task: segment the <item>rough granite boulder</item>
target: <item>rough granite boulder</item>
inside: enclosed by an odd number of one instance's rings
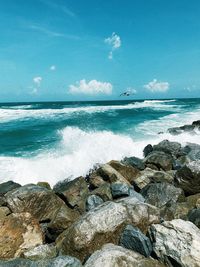
[[[131,225],[127,225],[123,231],[120,238],[119,245],[124,247],[125,248],[132,250],[141,254],[145,256],[145,257],[149,257],[151,255],[152,251],[152,245],[150,239],[141,232],[138,228]]]
[[[46,244],[42,245],[32,248],[28,250],[23,253],[23,257],[27,259],[34,260],[48,259],[55,258],[57,255],[57,250],[55,246],[51,244]]]
[[[151,239],[153,243],[153,249],[156,256],[161,260],[171,267],[175,266],[186,267],[196,267],[200,266],[200,231],[193,223],[179,219],[175,219],[177,220],[167,221],[160,224],[153,225],[150,227],[149,234]]]
[[[73,221],[72,211],[67,207],[63,200],[60,199],[55,193],[50,190],[46,189],[46,188],[31,184],[29,184],[24,186],[20,187],[9,192],[5,195],[7,204],[10,210],[15,213],[25,212],[29,212],[30,214],[41,222],[47,221],[49,222],[55,218],[60,209],[65,210],[65,213],[69,213],[69,215],[66,219],[68,224]],[[70,215],[72,217],[70,220]]]
[[[200,227],[200,208],[195,208],[197,209],[193,209],[189,212],[188,217],[189,221],[190,221],[195,224],[199,229]]]
[[[191,143],[189,143],[182,149],[183,153],[185,153],[190,160],[193,161],[200,160],[200,145]]]
[[[89,191],[87,183],[84,177],[79,177],[71,181],[64,181],[60,182],[54,186],[54,192],[58,195],[66,202],[68,206],[79,211],[81,213],[83,213],[84,212],[86,208],[85,205],[86,199],[89,193]]]
[[[166,266],[156,260],[151,258],[147,258],[138,253],[134,251],[129,250],[122,247],[111,244],[106,244],[99,250],[92,254],[85,264],[84,266],[87,267],[162,267]]]
[[[193,161],[182,167],[181,169],[177,170],[175,180],[177,186],[183,189],[186,195],[191,195],[195,194],[200,193],[200,160],[196,161]]]
[[[86,211],[92,210],[93,209],[100,205],[104,202],[103,199],[96,195],[91,195],[87,198],[86,203]]]
[[[112,199],[112,195],[111,191],[110,184],[106,182],[106,183],[103,184],[91,192],[93,194],[98,196],[104,200],[105,201],[113,200]]]
[[[11,258],[18,257],[25,251],[30,248],[43,244],[43,234],[40,227],[39,222],[28,213],[14,213],[0,220],[0,259],[7,259]]]
[[[111,186],[111,190],[113,198],[114,199],[122,197],[129,196],[130,192],[130,188],[127,184],[121,183],[112,183]]]
[[[171,155],[162,151],[154,151],[148,155],[144,160],[144,161],[147,165],[150,164],[154,165],[160,170],[162,170],[167,171],[172,170],[173,166],[173,159]]]
[[[0,196],[3,196],[8,192],[14,189],[21,187],[21,185],[12,181],[6,181],[8,182],[1,183],[0,186]]]
[[[124,165],[131,166],[135,169],[142,170],[146,169],[145,168],[145,165],[142,159],[135,157],[126,157],[121,161]]]
[[[111,242],[118,245],[120,233],[126,224],[132,224],[138,227],[141,231],[146,232],[149,225],[160,222],[159,210],[151,205],[139,202],[136,198],[128,197],[115,202],[106,202],[82,216],[69,228],[65,231],[57,238],[56,243],[58,248],[61,253],[74,256],[78,258],[82,261],[88,256],[96,250],[100,248],[103,244]]]
[[[177,142],[171,142],[167,140],[164,140],[162,141],[156,145],[153,146],[153,151],[160,151],[171,154],[171,155],[176,157],[179,156],[181,149],[181,144]]]

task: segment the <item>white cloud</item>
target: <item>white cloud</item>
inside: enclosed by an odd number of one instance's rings
[[[33,88],[31,92],[29,93],[33,95],[34,95],[38,93],[38,88]]]
[[[84,79],[82,79],[74,85],[70,85],[69,88],[69,93],[74,94],[79,94],[79,93],[91,95],[103,94],[107,94],[108,95],[112,93],[112,91],[113,87],[111,83],[105,82],[101,82],[96,80],[92,80],[88,82]]]
[[[154,80],[148,83],[149,84],[144,85],[144,88],[152,92],[165,92],[169,89],[170,85],[168,82],[160,82],[156,80],[158,79],[152,79]]]
[[[109,53],[108,58],[111,59],[113,58],[113,51],[120,48],[121,46],[121,39],[119,35],[117,35],[114,31],[111,36],[105,39],[105,40],[103,41],[111,47],[111,51]]]
[[[35,77],[34,76],[33,81],[36,85],[38,87],[40,87],[42,79],[42,77],[38,76],[39,77]]]
[[[56,67],[57,66],[54,65],[50,66],[50,70],[53,71],[57,70],[56,69]]]

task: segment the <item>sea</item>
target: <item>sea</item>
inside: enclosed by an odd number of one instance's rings
[[[120,160],[126,157],[134,156],[143,158],[143,148],[148,144],[155,144],[165,139],[182,143],[183,145],[189,142],[200,144],[200,138],[199,133],[193,134],[185,133],[177,136],[173,136],[166,132],[168,128],[191,123],[195,120],[200,119],[200,99],[167,99],[165,100],[149,100],[105,101],[79,102],[49,102],[27,103],[0,103],[0,182],[11,180],[24,184],[45,181],[49,182],[52,186],[59,181],[65,179],[70,180],[82,175],[86,175],[95,165],[105,163],[111,160]]]

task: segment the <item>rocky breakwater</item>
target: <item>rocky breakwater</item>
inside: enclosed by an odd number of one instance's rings
[[[149,144],[144,150],[144,158],[140,159],[135,157],[125,158],[121,161],[111,161],[95,168],[85,177],[78,177],[72,181],[64,180],[57,184],[51,189],[47,183],[30,184],[22,186],[11,181],[0,184],[0,266],[5,267],[23,266],[30,267],[78,267],[82,266],[89,267],[123,267],[127,266],[154,267],[174,266],[189,267],[195,267],[200,266],[200,157],[200,146],[191,143],[184,147],[178,143],[165,140],[154,146]]]

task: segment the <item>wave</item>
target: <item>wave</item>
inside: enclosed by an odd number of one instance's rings
[[[33,109],[29,108],[25,109],[24,106],[20,108],[19,107],[14,109],[2,108],[0,110],[0,123],[3,123],[11,121],[20,119],[35,118],[50,118],[56,116],[65,116],[73,114],[73,113],[76,114],[84,112],[87,113],[99,113],[111,111],[136,109],[149,108],[155,110],[170,110],[170,112],[172,108],[175,108],[177,112],[179,110],[181,106],[175,105],[171,105],[166,104],[173,101],[171,100],[150,100],[152,101],[135,102],[125,105],[119,105],[101,106],[97,106],[75,107],[67,107],[60,109]],[[174,99],[173,102],[175,101]]]
[[[0,181],[13,180],[21,184],[36,183],[39,181],[46,181],[53,185],[60,180],[67,178],[74,179],[74,178],[82,175],[86,175],[89,170],[97,163],[105,163],[111,160],[120,160],[126,156],[132,156],[143,157],[143,149],[148,143],[155,144],[164,139],[167,139],[173,141],[177,141],[183,144],[189,141],[200,144],[200,140],[199,135],[192,136],[188,134],[183,134],[179,136],[172,136],[168,134],[158,135],[151,139],[146,138],[145,140],[140,141],[136,141],[129,136],[115,134],[111,132],[107,131],[88,132],[76,127],[67,127],[59,132],[61,140],[58,146],[52,151],[41,152],[38,156],[30,158],[4,157],[0,157]]]

